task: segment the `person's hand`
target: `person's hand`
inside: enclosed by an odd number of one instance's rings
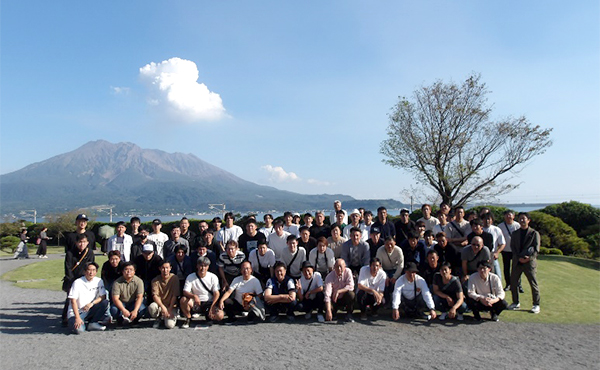
[[[308,300],[310,295],[308,291],[304,296],[305,297],[303,298]]]
[[[77,318],[75,321],[74,326],[75,329],[79,329],[83,324],[84,323],[82,319],[81,318]]]
[[[447,303],[451,308],[454,304],[454,303],[453,299],[449,296],[447,297],[446,298]]]
[[[469,276],[465,275],[461,277],[461,281],[464,282],[466,282],[468,280]]]
[[[332,321],[333,316],[332,315],[332,311],[330,310],[326,310],[326,314],[325,317],[326,321]]]
[[[523,264],[528,263],[530,261],[530,257],[528,256],[524,257],[519,258],[519,262]]]
[[[432,309],[433,310],[430,310],[431,319],[435,319],[437,316],[437,315],[436,311]]]
[[[125,309],[122,312],[122,316],[125,317],[130,317],[131,313],[129,310]]]
[[[167,314],[166,318],[167,317],[170,318],[174,318],[175,314],[174,316],[174,309],[175,308],[171,307],[166,310]],[[164,310],[163,312],[165,312]]]
[[[162,305],[161,306],[161,315],[164,319],[165,318],[169,317],[169,310],[164,304]]]
[[[223,292],[226,292],[229,288],[229,284],[225,282],[223,285]]]
[[[454,319],[456,316],[456,309],[453,307],[452,306],[448,312],[448,316],[450,319]]]
[[[383,294],[379,292],[375,291],[374,294],[375,301],[375,305],[380,305],[382,302],[383,298]]]
[[[494,260],[497,260],[499,258],[499,254],[498,252],[494,252],[493,255]]]
[[[87,312],[93,307],[93,303],[89,302],[91,303],[89,303],[83,307],[82,306],[82,310],[85,312]]]
[[[138,312],[137,310],[133,310],[132,312],[131,310],[130,316],[131,317],[129,317],[131,321],[135,320],[137,318]]]
[[[223,310],[224,309],[224,305],[223,301],[220,301],[219,304],[219,309]]]
[[[332,300],[334,303],[337,302],[338,296],[338,291],[336,290],[332,295]]]
[[[193,297],[195,305],[199,306],[201,305],[201,301],[199,297],[200,296],[194,295],[194,299]]]
[[[394,309],[393,311],[392,309],[392,318],[394,321],[398,320],[400,316],[399,311],[398,309]]]
[[[487,297],[485,298],[480,302],[486,306],[490,307],[492,306],[491,302],[491,298]]]

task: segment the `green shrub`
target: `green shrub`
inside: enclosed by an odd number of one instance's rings
[[[598,232],[600,223],[600,209],[596,208],[591,205],[573,201],[547,206],[539,211],[559,218],[572,227],[581,238],[591,233]]]
[[[563,253],[560,249],[556,248],[551,248],[541,247],[540,250],[539,254],[544,255],[563,255]]]
[[[582,239],[578,237],[574,229],[559,218],[539,211],[530,212],[531,219],[531,226],[539,232],[542,237],[542,246],[546,248],[558,248],[566,255],[572,255],[582,257],[590,257],[589,245]]]
[[[20,242],[20,238],[15,236],[5,236],[1,238],[0,239],[0,247],[3,251],[7,252],[14,253],[17,247]]]

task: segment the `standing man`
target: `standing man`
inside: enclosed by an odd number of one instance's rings
[[[87,238],[87,234],[84,232],[76,235],[76,241],[75,248],[68,250],[65,259],[64,265],[65,275],[63,279],[63,291],[69,293],[72,285],[75,280],[85,275],[87,264],[95,262],[94,252],[89,247],[89,242]],[[67,298],[64,305],[62,315],[62,324],[65,328],[67,325],[67,313],[70,302],[69,298]]]
[[[126,229],[125,222],[119,221],[116,225],[116,234],[110,237],[107,242],[107,252],[115,250],[119,250],[123,261],[127,262],[131,260],[131,250],[133,243],[133,238],[129,235],[125,233]]]
[[[387,215],[387,209],[382,206],[377,209],[377,221],[375,221],[372,227],[376,227],[380,230],[381,234],[381,239],[385,240],[389,236],[395,238],[396,234],[396,230],[393,223],[389,222]]]
[[[300,233],[300,237],[297,239],[298,243],[299,246],[304,248],[305,249],[307,253],[309,253],[314,249],[316,248],[317,244],[317,239],[311,236],[310,233],[309,229],[310,228],[305,225],[304,225],[299,228]]]
[[[136,269],[135,274],[142,279],[144,286],[144,291],[150,293],[151,289],[151,283],[154,278],[160,275],[160,269],[159,269],[163,262],[162,258],[154,252],[152,245],[146,243],[143,247],[142,255],[137,257],[135,261]],[[151,301],[151,296],[149,296],[147,300]]]
[[[468,244],[467,235],[471,232],[470,225],[468,221],[464,219],[465,212],[463,206],[459,206],[454,209],[455,220],[450,220],[445,231],[449,239],[449,242],[458,245],[462,245],[464,246]]]
[[[361,222],[361,215],[358,209],[354,209],[350,215],[351,223],[344,228],[343,232],[343,236],[350,240],[350,233],[352,228],[357,228],[361,230],[362,240],[365,242],[367,242],[369,236],[369,232],[367,227]]]
[[[315,221],[313,225],[309,227],[310,235],[316,239],[323,237],[328,238],[331,233],[330,229],[328,225],[324,224],[325,217],[322,211],[315,211]]]
[[[513,233],[520,228],[519,223],[514,221],[515,216],[513,211],[509,210],[504,212],[504,221],[498,225],[503,234],[505,241],[505,248],[501,251],[502,255],[503,265],[503,272],[506,285],[505,290],[506,291],[510,290],[510,282],[512,258],[513,254],[510,246],[511,244],[511,237]],[[522,293],[524,292],[519,281],[519,292]]]
[[[139,235],[138,237],[139,232],[139,228],[141,224],[141,221],[139,217],[135,216],[130,219],[131,232],[128,234],[131,236],[134,243],[139,240]]]
[[[217,260],[217,265],[219,269],[219,275],[221,279],[221,284],[225,292],[228,289],[232,281],[241,274],[241,267],[247,256],[239,250],[237,242],[233,240],[231,240],[226,243],[225,252],[221,253]]]
[[[362,240],[362,233],[360,228],[352,228],[350,235],[351,239],[345,242],[342,246],[341,258],[345,260],[346,266],[352,270],[354,275],[357,276],[361,268],[369,264],[370,257],[369,246],[367,243]]]
[[[400,209],[400,218],[394,225],[396,232],[396,244],[402,247],[402,242],[408,239],[409,234],[419,235],[415,222],[409,219],[410,211],[406,208]]]
[[[330,215],[330,224],[333,224],[334,220],[337,220],[337,213],[340,211],[344,212],[343,213],[343,218],[341,219],[341,223],[345,225],[349,224],[348,223],[348,216],[346,211],[342,209],[342,205],[341,201],[337,200],[335,200],[333,204],[334,208]]]
[[[354,308],[355,297],[354,288],[354,281],[352,271],[346,267],[345,261],[341,258],[336,260],[333,271],[328,274],[324,283],[324,298],[326,314],[325,321],[332,321],[334,315],[338,309],[343,308],[346,310],[346,314],[345,321],[350,323],[354,322],[352,315]]]
[[[216,239],[220,244],[223,249],[231,239],[237,243],[239,238],[243,234],[243,230],[238,226],[234,224],[234,220],[235,220],[234,216],[232,212],[229,212],[224,215],[225,221],[225,226],[217,232]]]
[[[196,234],[190,228],[190,224],[189,220],[184,216],[180,221],[180,225],[179,223],[181,234],[181,238],[186,240],[189,246],[188,250],[188,254],[195,250],[196,250],[196,246],[197,238]],[[205,221],[206,228],[209,228]]]
[[[171,239],[165,242],[163,249],[162,259],[167,260],[175,253],[176,249],[180,247],[184,249],[185,254],[189,254],[190,247],[188,241],[181,237],[181,230],[179,225],[174,225],[171,231]]]
[[[493,216],[491,212],[486,212],[481,217],[483,224],[483,230],[488,233],[492,235],[493,239],[493,244],[490,250],[492,254],[492,260],[494,268],[493,270],[502,280],[502,275],[498,259],[500,254],[504,249],[506,243],[501,229],[493,224],[494,220]]]
[[[439,220],[435,217],[431,216],[431,205],[429,204],[423,204],[421,208],[422,214],[423,212],[423,217],[420,218],[416,221],[423,221],[426,227],[426,230],[430,230],[433,231],[434,227],[439,224]]]
[[[489,261],[491,257],[491,254],[489,250],[483,243],[483,239],[479,236],[475,236],[472,240],[470,245],[463,248],[461,252],[462,268],[462,280],[465,284],[469,278],[469,276],[477,272],[477,267],[480,261]]]
[[[305,261],[307,256],[306,251],[303,247],[298,247],[298,243],[296,237],[293,235],[289,235],[287,241],[287,248],[281,252],[281,257],[278,261],[283,262],[286,267],[287,273],[291,278],[295,279],[299,279],[301,276],[301,264]]]
[[[164,261],[160,267],[160,275],[153,279],[151,283],[151,289],[153,302],[148,307],[148,312],[150,316],[156,320],[152,327],[159,328],[162,320],[165,326],[168,330],[174,328],[177,320],[175,314],[175,310],[177,306],[177,298],[180,293],[180,281],[177,276],[171,272],[171,265],[169,261]]]
[[[161,219],[153,219],[152,226],[153,232],[148,236],[148,240],[152,241],[155,247],[155,251],[159,256],[163,256],[163,247],[165,243],[169,240],[168,236],[165,233],[161,232],[162,224]]]
[[[540,312],[540,293],[537,280],[537,258],[540,248],[540,236],[538,232],[529,226],[531,220],[529,214],[525,212],[521,212],[518,216],[518,221],[520,225],[520,229],[514,232],[511,236],[511,249],[513,254],[511,280],[511,290],[513,302],[508,309],[515,310],[520,308],[518,286],[519,277],[524,273],[528,280],[532,291],[533,306],[530,312],[536,314]]]
[[[257,248],[260,243],[266,243],[266,238],[264,234],[258,231],[256,221],[251,219],[245,224],[246,232],[242,234],[239,238],[238,242],[240,250],[247,255],[252,251]]]
[[[265,214],[263,217],[264,222],[264,226],[258,230],[262,233],[264,234],[266,238],[268,238],[270,234],[274,232],[273,223],[273,216],[270,214]]]
[[[293,223],[293,217],[294,217],[292,213],[288,211],[286,211],[283,216],[284,222],[283,230],[297,237],[299,237],[299,226]]]
[[[268,244],[269,248],[273,250],[275,254],[276,259],[280,261],[282,252],[287,246],[287,239],[291,234],[283,230],[283,222],[280,220],[276,220],[274,223],[274,232],[268,236]]]
[[[75,225],[76,223],[76,231],[71,233],[67,234],[66,239],[66,246],[65,253],[72,249],[77,249],[77,236],[81,234],[85,234],[88,241],[88,244],[93,251],[95,248],[95,242],[96,242],[94,233],[90,230],[85,230],[88,224],[89,218],[84,214],[79,214],[76,218]]]

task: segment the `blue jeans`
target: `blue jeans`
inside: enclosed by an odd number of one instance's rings
[[[118,322],[122,322],[123,318],[122,311],[120,311],[118,307],[112,303],[110,309],[110,314],[113,318],[117,319]],[[137,322],[141,317],[145,315],[146,311],[146,306],[142,300],[142,302],[139,309],[138,314],[135,320],[133,320]],[[122,302],[124,307],[129,311],[133,310],[135,308],[135,304],[136,300],[135,299],[128,303],[124,303]]]
[[[109,319],[109,304],[107,300],[103,300],[98,304],[92,306],[90,310],[86,312],[80,312],[80,317],[84,322],[77,330],[74,326],[75,324],[75,316],[68,318],[68,326],[74,334],[80,334],[86,331],[86,321],[90,323],[103,321]]]
[[[446,300],[437,295],[433,295],[433,297],[436,309],[440,311],[441,312],[448,312],[451,308],[448,304]],[[459,314],[463,314],[467,309],[467,305],[463,299],[463,303],[459,307],[457,310],[458,315]]]
[[[500,279],[501,282],[502,278],[502,274],[499,261],[496,258],[493,263],[494,268],[494,272]]]

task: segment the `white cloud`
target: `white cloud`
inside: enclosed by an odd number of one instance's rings
[[[279,166],[275,167],[268,164],[261,167],[261,169],[269,173],[269,180],[274,183],[289,182],[299,181],[302,179],[293,172],[286,172],[283,168]]]
[[[111,91],[112,89],[113,94],[118,95],[128,95],[130,92],[130,88],[128,87],[119,87],[111,86]]]
[[[316,180],[318,179],[314,179],[310,178],[312,179],[307,179],[306,181],[308,184],[322,186],[329,186],[333,184],[331,183],[326,181]]]
[[[152,96],[148,100],[149,104],[158,107],[164,107],[168,113],[187,122],[208,121],[214,121],[226,117],[225,109],[219,94],[210,91],[206,85],[198,82],[199,72],[195,62],[175,57],[158,63],[149,63],[140,69],[140,79],[148,85]]]

